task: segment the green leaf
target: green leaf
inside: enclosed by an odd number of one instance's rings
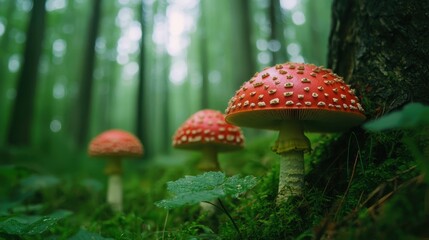
[[[416,128],[423,125],[429,125],[429,106],[425,106],[419,103],[410,103],[405,106],[402,110],[390,113],[376,120],[371,121],[365,124],[364,128],[370,131],[379,131],[398,128],[404,129],[409,128]]]
[[[57,177],[49,175],[33,175],[31,176],[26,178],[22,180],[21,181],[21,185],[23,190],[26,191],[35,191],[52,187],[57,186],[60,182],[60,181]]]
[[[100,235],[95,233],[89,232],[83,229],[80,229],[77,233],[68,239],[69,240],[109,240],[113,238],[105,238]]]
[[[247,176],[243,178],[237,175],[230,177],[226,177],[224,173],[220,172],[207,172],[197,176],[186,176],[173,182],[167,182],[167,189],[174,197],[170,199],[165,199],[155,203],[156,206],[168,209],[180,207],[186,205],[190,205],[205,201],[210,201],[217,198],[228,196],[237,197],[255,186],[257,182],[256,178],[252,176]]]
[[[257,182],[256,178],[252,176],[245,176],[244,178],[240,178],[238,174],[229,178],[227,178],[224,184],[224,187],[226,195],[230,195],[235,198],[238,198],[240,194],[247,192],[249,190],[255,186]]]
[[[44,232],[54,226],[59,220],[73,214],[69,211],[63,210],[59,210],[47,216],[16,216],[8,218],[0,222],[0,233],[5,233],[13,235],[33,235],[40,234]]]

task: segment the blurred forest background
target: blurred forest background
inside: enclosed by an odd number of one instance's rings
[[[117,239],[164,239],[165,234],[177,239],[199,236],[213,239],[274,239],[426,239],[429,234],[429,140],[428,119],[429,2],[416,0],[380,1],[364,0],[119,0],[113,1],[91,0],[0,0],[0,184],[0,239],[67,239],[90,239],[92,233]],[[377,120],[372,132],[368,132],[367,123],[341,134],[308,135],[314,151],[306,156],[305,195],[294,198],[280,206],[275,203],[278,185],[278,156],[268,149],[275,139],[276,132],[245,129],[246,149],[234,153],[222,154],[219,159],[222,170],[227,175],[252,175],[258,178],[258,185],[240,199],[225,198],[225,204],[240,227],[233,227],[224,214],[213,221],[200,214],[198,206],[167,211],[156,207],[154,203],[169,196],[165,183],[190,175],[201,173],[194,167],[202,154],[172,149],[172,134],[192,114],[204,108],[224,111],[230,98],[241,84],[262,68],[287,61],[305,62],[329,67],[355,88],[369,120]],[[114,214],[105,203],[105,178],[102,169],[106,162],[91,160],[87,153],[87,146],[91,138],[112,127],[135,133],[141,140],[145,149],[143,161],[125,162],[124,187],[124,214]],[[62,225],[55,222],[70,215]],[[402,113],[391,113],[403,107]]]
[[[86,147],[90,139],[106,129],[119,128],[135,133],[144,143],[146,159],[171,154],[171,138],[176,128],[195,112],[201,109],[208,108],[224,111],[228,101],[238,87],[257,71],[280,62],[293,61],[326,65],[331,13],[331,1],[287,0],[119,0],[115,1],[53,0],[0,0],[0,158],[28,160],[40,157],[41,164],[61,172],[68,171],[68,166],[77,166],[85,159]],[[246,136],[266,133],[246,130]]]

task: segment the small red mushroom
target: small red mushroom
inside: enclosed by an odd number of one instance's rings
[[[107,195],[107,201],[111,206],[114,211],[122,211],[122,172],[121,159],[125,157],[140,157],[143,153],[143,147],[139,139],[130,133],[122,130],[110,130],[102,133],[94,138],[90,143],[88,149],[89,155],[93,157],[105,157],[109,159],[108,163],[105,169],[105,173],[109,176]]]
[[[239,127],[226,123],[224,115],[220,112],[215,110],[206,109],[197,112],[184,122],[177,130],[173,137],[173,147],[181,149],[194,150],[199,150],[203,152],[203,157],[198,167],[200,170],[209,171],[215,171],[219,170],[219,165],[217,157],[218,152],[221,152],[237,150],[243,148],[244,138],[241,130]]]
[[[245,82],[231,99],[226,110],[226,121],[237,126],[276,130],[280,132],[278,138],[272,150],[283,157],[280,164],[279,190],[276,202],[284,202],[288,197],[302,194],[304,169],[303,154],[311,149],[309,138],[304,135],[304,131],[315,132],[331,132],[340,131],[361,124],[365,119],[364,111],[353,89],[343,81],[341,77],[332,72],[332,70],[310,64],[300,63],[284,63],[267,68],[253,76],[249,81]]]

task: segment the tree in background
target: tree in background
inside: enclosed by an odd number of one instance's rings
[[[41,0],[39,1],[33,1],[33,7],[31,13],[31,17],[29,21],[26,37],[26,44],[23,57],[23,66],[20,73],[17,85],[17,93],[11,115],[8,136],[8,144],[18,146],[28,146],[31,142],[31,136],[35,98],[35,94],[37,85],[39,62],[42,51],[43,42],[45,30],[45,17],[46,13],[45,6],[45,0]]]
[[[82,60],[83,65],[82,72],[81,83],[79,89],[79,95],[77,100],[77,104],[75,112],[75,121],[76,141],[79,146],[84,147],[87,143],[87,135],[89,126],[90,112],[91,98],[92,100],[93,73],[95,64],[95,48],[96,40],[98,35],[99,25],[101,13],[101,0],[93,0],[92,12],[89,23],[88,32],[85,51],[82,55],[83,59]]]

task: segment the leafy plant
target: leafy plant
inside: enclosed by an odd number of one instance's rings
[[[423,125],[429,125],[429,106],[425,106],[420,103],[410,103],[405,106],[402,110],[390,113],[376,120],[371,121],[364,125],[364,128],[371,131],[378,131],[394,129],[406,129],[415,128],[419,127]]]
[[[406,105],[403,109],[386,115],[376,120],[370,122],[364,125],[364,128],[370,131],[379,131],[396,129],[407,130],[411,131],[405,136],[403,140],[406,145],[413,156],[417,161],[422,172],[424,173],[426,181],[429,183],[429,163],[422,152],[418,147],[418,145],[415,139],[418,138],[423,139],[429,142],[429,134],[427,126],[429,126],[429,106],[426,106],[420,103],[411,103]],[[427,144],[424,148],[428,148]],[[421,129],[425,129],[422,132]]]
[[[256,178],[252,176],[248,176],[241,178],[237,175],[230,177],[226,177],[224,173],[220,172],[208,172],[197,176],[185,176],[185,177],[175,181],[171,181],[167,183],[167,189],[174,197],[170,199],[165,199],[155,203],[156,206],[168,209],[180,207],[186,205],[190,205],[206,201],[210,201],[217,198],[221,198],[227,196],[231,196],[235,198],[252,188],[257,184]]]
[[[368,123],[364,126],[366,130],[374,131],[378,131],[394,129],[408,130],[408,131],[403,140],[408,149],[416,161],[420,169],[427,184],[429,184],[429,163],[428,159],[429,151],[429,106],[425,106],[419,103],[410,103],[403,108],[402,110],[391,113],[377,120]],[[429,216],[429,206],[428,202],[429,196],[429,188],[426,186],[425,193],[425,200],[424,213]],[[422,152],[419,148],[418,142],[422,142],[424,149]]]
[[[207,172],[197,176],[186,176],[175,181],[171,181],[167,183],[167,189],[174,197],[170,199],[165,199],[155,203],[156,206],[168,209],[204,202],[211,204],[216,207],[221,209],[228,217],[231,221],[238,234],[240,235],[240,231],[232,217],[226,209],[220,198],[227,196],[237,198],[242,194],[254,187],[257,183],[256,177],[250,176],[241,177],[237,175],[230,177],[226,177],[224,173],[220,172]],[[212,199],[217,199],[220,206],[211,203]]]
[[[62,210],[58,210],[51,214],[45,216],[41,216],[31,215],[15,216],[9,217],[1,221],[0,222],[0,233],[4,233],[12,235],[36,235],[41,234],[56,225],[58,221],[72,214],[70,211]]]
[[[76,234],[69,238],[69,240],[89,240],[87,239],[94,240],[110,240],[113,238],[105,238],[101,236],[100,235],[95,233],[89,232],[83,229],[80,229]]]

